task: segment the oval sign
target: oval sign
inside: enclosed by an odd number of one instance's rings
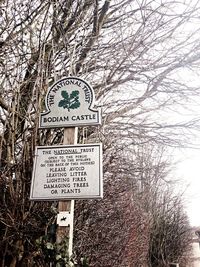
[[[48,91],[47,95],[45,100],[46,112],[40,114],[40,128],[50,128],[67,127],[84,126],[93,125],[97,125],[101,124],[100,111],[93,108],[94,96],[94,92],[92,88],[88,83],[81,79],[76,77],[67,77],[61,79],[55,83],[53,85]]]

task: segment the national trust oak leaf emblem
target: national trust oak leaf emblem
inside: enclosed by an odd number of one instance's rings
[[[63,108],[68,110],[69,112],[71,108],[72,109],[76,109],[80,107],[79,96],[79,91],[77,90],[73,91],[72,91],[70,95],[69,95],[67,91],[61,91],[61,94],[63,98],[58,104],[59,107],[63,107]]]

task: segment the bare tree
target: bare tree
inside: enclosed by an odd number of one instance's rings
[[[185,214],[184,209],[182,205],[180,196],[171,197],[169,192],[165,192],[162,199],[161,196],[159,200],[159,205],[157,205],[153,212],[153,220],[151,232],[150,244],[149,257],[150,262],[150,266],[169,266],[170,263],[175,262],[179,263],[182,266],[188,266],[189,262],[189,255],[191,255],[191,230],[187,215]]]
[[[75,250],[78,256],[86,258],[90,266],[131,266],[146,266],[147,262],[150,227],[150,217],[145,211],[143,205],[143,196],[138,193],[138,183],[129,169],[134,169],[134,164],[128,163],[126,159],[122,157],[122,152],[116,154],[115,158],[109,163],[109,168],[105,169],[104,178],[104,199],[99,201],[80,201],[76,202],[76,212],[77,220],[75,226],[75,234],[74,238]]]
[[[185,1],[181,2],[145,0],[141,2],[128,0],[72,0],[68,1],[60,0],[29,0],[21,1],[1,0],[0,5],[1,9],[0,38],[0,70],[1,76],[0,99],[0,188],[1,192],[0,217],[0,249],[1,266],[28,266],[45,264],[35,245],[35,240],[47,231],[49,224],[54,223],[55,213],[49,209],[52,203],[32,203],[28,200],[33,158],[35,145],[49,145],[62,142],[62,130],[38,130],[38,116],[44,109],[44,98],[49,86],[60,77],[73,75],[80,76],[90,82],[95,90],[97,100],[96,105],[103,107],[103,125],[97,129],[92,127],[80,131],[79,140],[92,139],[104,141],[105,171],[109,169],[113,160],[119,159],[119,152],[129,146],[133,148],[147,144],[181,145],[188,140],[187,130],[198,126],[198,119],[187,122],[178,122],[172,118],[168,124],[166,114],[172,107],[175,111],[179,105],[187,103],[199,95],[199,87],[180,78],[186,69],[189,74],[194,71],[198,73],[199,57],[199,8],[198,1]],[[127,191],[127,205],[124,200],[126,195],[125,188],[122,197],[118,191],[125,212],[132,207],[131,197],[134,193]],[[135,170],[129,168],[130,162],[124,162],[128,177],[135,175]],[[131,234],[131,224],[134,219],[133,213],[130,217],[129,226],[123,226]],[[112,175],[105,182],[105,193],[108,190]],[[140,216],[137,223],[140,230],[144,217]],[[115,163],[115,173],[123,171]],[[143,168],[137,175],[145,173]],[[189,27],[195,21],[197,26]],[[131,242],[127,235],[126,242]],[[131,266],[130,262],[123,265]],[[124,187],[128,188],[125,180]],[[137,258],[130,256],[133,261]],[[137,250],[141,251],[142,246]]]

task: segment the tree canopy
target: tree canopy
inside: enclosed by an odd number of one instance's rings
[[[172,188],[167,177],[169,164],[164,153],[168,146],[180,146],[191,144],[191,131],[199,127],[198,118],[194,117],[182,121],[176,112],[187,112],[198,99],[200,86],[192,77],[197,77],[199,73],[200,50],[199,39],[199,1],[146,0],[142,1],[124,0],[31,0],[0,0],[0,75],[0,188],[1,192],[0,213],[0,262],[2,266],[45,266],[44,257],[38,252],[35,241],[44,234],[55,221],[55,203],[34,203],[29,200],[30,184],[35,146],[44,145],[61,144],[63,137],[63,129],[45,130],[38,129],[39,114],[44,111],[44,99],[48,89],[55,81],[65,76],[76,76],[87,80],[94,89],[96,97],[96,106],[102,108],[102,125],[98,127],[84,127],[79,129],[79,143],[101,141],[104,145],[104,200],[100,201],[77,202],[76,215],[75,251],[78,257],[85,256],[89,258],[90,266],[130,266],[147,264],[167,264],[173,260],[180,260],[186,250],[189,241],[188,230],[189,226],[181,204],[166,188]],[[157,240],[157,231],[168,231],[170,237],[174,222],[178,228],[180,221],[185,245],[178,255],[167,254],[174,248],[164,234]],[[163,240],[166,245],[162,252],[155,251],[155,246]],[[92,239],[93,234],[96,239],[82,246],[88,239]],[[162,189],[170,197],[163,199]],[[122,255],[121,259],[116,255]]]

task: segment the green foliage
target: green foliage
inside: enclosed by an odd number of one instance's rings
[[[75,266],[69,257],[68,252],[68,242],[69,242],[68,238],[65,238],[61,243],[51,242],[48,235],[45,235],[36,240],[36,244],[41,254],[43,255],[45,262],[52,263],[54,263],[55,267],[71,267]]]
[[[65,109],[67,108],[69,112],[70,110],[71,109],[78,109],[76,108],[80,107],[79,96],[79,91],[75,90],[76,91],[72,91],[72,92],[69,97],[69,93],[68,95],[67,91],[62,91],[61,94],[63,98],[64,99],[60,100],[59,104],[58,105],[59,107],[63,107]]]
[[[89,267],[88,262],[86,258],[82,258],[81,261],[82,267]]]

